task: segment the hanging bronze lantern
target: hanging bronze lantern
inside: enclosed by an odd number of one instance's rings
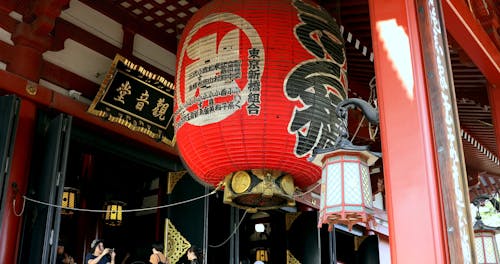
[[[225,202],[240,207],[266,209],[294,205],[293,193],[296,185],[301,189],[319,181],[321,173],[321,164],[310,160],[315,149],[333,146],[338,135],[337,127],[340,120],[334,116],[336,104],[347,97],[347,77],[344,44],[339,27],[329,13],[311,0],[243,0],[239,1],[213,0],[196,12],[184,29],[178,46],[177,59],[174,123],[178,150],[191,175],[212,186],[225,182]]]
[[[74,211],[70,208],[75,208],[77,203],[78,196],[80,191],[78,189],[70,187],[64,187],[61,203],[62,208],[64,209],[61,209],[61,214],[66,215],[74,215]]]
[[[113,226],[120,226],[122,222],[123,218],[122,213],[123,208],[126,204],[126,203],[119,201],[109,201],[105,203],[105,208],[106,212],[104,216],[105,223],[108,225]]]

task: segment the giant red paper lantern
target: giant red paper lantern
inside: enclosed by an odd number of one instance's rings
[[[274,0],[248,0],[234,1],[214,0],[196,12],[184,29],[178,46],[174,121],[178,152],[191,173],[204,182],[214,186],[239,171],[238,180],[228,187],[237,193],[249,193],[262,180],[264,189],[274,184],[285,188],[285,196],[293,195],[293,187],[286,189],[285,179],[292,179],[298,187],[305,187],[318,181],[321,175],[321,164],[309,161],[314,150],[333,146],[338,135],[337,127],[341,121],[335,114],[335,105],[347,97],[347,83],[344,44],[338,26],[333,18],[322,8],[310,1]],[[266,206],[276,202],[252,202],[241,199],[240,203],[252,206]],[[272,198],[272,192],[264,192],[251,198]]]

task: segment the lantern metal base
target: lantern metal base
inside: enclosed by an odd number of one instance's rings
[[[295,201],[293,195],[295,188],[292,176],[276,170],[271,170],[255,169],[257,170],[239,171],[227,175],[225,179],[224,199],[224,203],[237,207],[245,209],[253,208],[261,210],[275,209],[277,208],[295,206]]]
[[[337,214],[334,213],[323,216],[320,215],[320,219],[318,225],[318,229],[324,224],[328,224],[328,231],[332,231],[335,224],[342,224],[347,226],[349,230],[352,230],[353,225],[360,223],[365,223],[368,230],[372,226],[376,225],[376,221],[372,215],[366,213],[354,212],[347,212],[340,214]]]

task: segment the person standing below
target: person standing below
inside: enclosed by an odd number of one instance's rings
[[[85,264],[115,264],[115,258],[116,254],[113,249],[108,248],[104,248],[104,244],[102,240],[98,239],[96,239],[92,241],[91,246],[91,252],[86,255],[85,260]]]
[[[57,264],[74,264],[74,259],[70,255],[65,252],[65,248],[64,245],[60,239],[58,242],[57,250],[56,263]]]
[[[202,264],[203,262],[203,255],[202,250],[195,246],[191,246],[188,250],[187,253],[187,257],[190,262],[190,264]]]
[[[163,253],[163,245],[160,243],[155,243],[153,244],[152,245],[152,253],[150,256],[149,262],[153,264],[168,264],[168,261]]]

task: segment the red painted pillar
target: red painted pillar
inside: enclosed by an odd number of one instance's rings
[[[467,5],[467,1],[459,0],[447,0],[442,2],[447,32],[454,37],[461,47],[467,54],[468,56],[481,71],[491,85],[500,88],[500,78],[498,77],[500,73],[500,53],[495,45],[479,22],[474,17]]]
[[[17,263],[21,230],[22,216],[17,216],[12,207],[13,200],[15,199],[17,203],[16,211],[20,212],[22,209],[22,196],[26,193],[28,182],[32,149],[33,145],[36,113],[36,105],[32,102],[28,100],[22,100],[14,150],[13,154],[12,167],[9,182],[11,186],[15,183],[18,189],[9,188],[7,195],[8,198],[5,205],[6,209],[2,219],[0,234],[0,263]],[[49,33],[52,25],[50,22],[53,15],[45,17],[44,12],[50,12],[50,1],[38,1],[39,7],[47,7],[35,9],[39,18],[30,24],[24,23],[19,23],[15,31],[12,35],[12,39],[14,43],[12,60],[7,66],[6,70],[34,82],[38,83],[40,75],[42,62],[42,53],[50,48],[51,38]]]
[[[0,231],[0,263],[17,263],[17,257],[22,216],[17,216],[15,213],[19,214],[22,210],[23,202],[22,196],[26,193],[28,182],[29,170],[33,143],[35,124],[36,106],[31,102],[22,100],[20,109],[19,120],[15,142],[15,146],[11,165],[12,167],[8,185],[11,186],[15,183],[17,186],[17,192],[11,187],[8,189],[5,204],[5,208]],[[13,211],[13,200],[16,199],[16,212]]]
[[[500,87],[496,87],[492,84],[488,85],[488,92],[490,105],[491,107],[492,119],[495,131],[495,135],[497,148],[500,152]]]
[[[35,125],[36,106],[33,102],[26,100],[22,100],[13,156],[11,173],[9,181],[10,186],[15,183],[18,189],[9,188],[7,195],[5,215],[3,215],[0,233],[0,263],[16,263],[21,231],[22,216],[16,216],[12,206],[13,200],[16,199],[17,206],[15,210],[19,213],[22,209],[23,196],[26,192],[29,176],[29,172]],[[45,39],[35,35],[28,24],[20,23],[12,37],[15,44],[12,62],[7,65],[7,71],[17,74],[34,82],[38,82],[42,60],[42,52],[48,47]]]
[[[389,227],[389,238],[392,263],[449,263],[443,217],[444,213],[440,201],[439,181],[437,177],[436,157],[433,151],[433,138],[423,65],[422,48],[419,38],[417,19],[417,12],[414,1],[389,0],[385,1],[369,0],[378,100],[380,111],[380,125]]]
[[[33,102],[26,100],[22,100],[14,150],[9,185],[16,183],[18,190],[9,187],[5,207],[6,209],[2,219],[0,234],[0,263],[16,263],[21,231],[22,216],[16,216],[12,205],[14,198],[17,204],[16,211],[20,212],[22,209],[23,196],[26,192],[28,183],[30,163],[34,137],[36,106]],[[47,38],[43,38],[34,34],[30,24],[20,23],[16,29],[12,37],[15,44],[13,50],[13,59],[7,66],[7,71],[14,73],[34,82],[38,82],[40,74],[40,69],[42,61],[42,52],[48,48]]]
[[[17,263],[21,226],[21,217],[16,216],[12,207],[12,202],[15,198],[18,205],[16,209],[20,212],[22,203],[22,196],[26,193],[28,182],[31,156],[34,138],[34,134],[36,113],[36,105],[32,102],[28,100],[22,100],[21,104],[20,113],[15,145],[13,155],[12,166],[9,184],[15,183],[18,187],[18,191],[14,192],[13,187],[9,189],[7,194],[6,209],[2,221],[0,233],[0,263]],[[12,35],[12,40],[14,43],[12,59],[8,64],[6,70],[36,83],[39,81],[41,69],[43,61],[42,54],[50,48],[52,40],[51,32],[54,26],[55,20],[59,15],[63,8],[67,7],[69,0],[39,0],[34,2],[32,7],[23,17],[36,17],[30,24],[23,22],[18,24]],[[6,6],[11,6],[10,1]]]

